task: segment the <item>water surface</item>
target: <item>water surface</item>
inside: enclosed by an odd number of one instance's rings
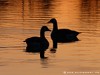
[[[63,71],[64,72],[93,72],[91,75],[99,75],[95,72],[100,72],[100,22],[100,1],[98,0],[0,0],[0,75],[47,75],[45,74],[52,75],[64,75]],[[50,32],[46,32],[46,36],[50,44],[49,48],[46,52],[46,56],[50,57],[49,58],[48,60],[42,60],[39,58],[39,54],[33,54],[24,52],[25,50],[26,44],[23,42],[26,38],[34,36],[39,36],[40,28],[44,25],[48,26],[52,31],[52,24],[47,24],[47,22],[52,18],[56,18],[58,22],[59,26],[59,28],[66,28],[82,32],[78,37],[80,41],[69,43],[58,44],[58,47],[56,53],[49,52],[52,47],[52,41],[50,37]],[[91,74],[86,73],[85,75],[89,75]],[[81,75],[82,74],[78,73],[77,75]],[[70,75],[75,75],[71,73]]]

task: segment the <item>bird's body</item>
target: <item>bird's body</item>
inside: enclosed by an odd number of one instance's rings
[[[67,29],[58,29],[57,20],[54,18],[53,18],[47,23],[53,23],[53,29],[51,35],[51,37],[53,41],[53,48],[57,48],[57,43],[61,43],[68,42],[77,41],[78,40],[77,35],[80,33],[78,32],[73,30]]]
[[[26,51],[29,52],[37,52],[44,51],[48,48],[49,44],[49,43],[46,38],[38,37],[32,37],[25,40],[26,44],[27,42],[27,47]]]
[[[56,40],[58,42],[63,42],[61,43],[73,41],[77,39],[75,39],[76,37],[79,33],[78,32],[67,29],[58,29],[60,30],[52,31],[51,36],[52,40]],[[74,33],[74,34],[73,35],[73,33]]]
[[[45,37],[45,31],[51,31],[45,26],[43,26],[40,31],[40,37],[34,37],[28,38],[23,42],[26,42],[27,46],[26,48],[26,52],[31,52],[35,53],[39,52],[40,54],[40,58],[45,58],[44,55],[45,50],[48,48],[49,44],[49,43]]]

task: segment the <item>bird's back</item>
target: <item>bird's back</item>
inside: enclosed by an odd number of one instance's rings
[[[30,37],[32,38],[28,38],[23,42],[30,43],[35,42],[33,43],[37,42],[40,42],[41,38],[39,37]]]

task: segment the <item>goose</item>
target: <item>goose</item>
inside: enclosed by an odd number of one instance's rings
[[[53,41],[53,48],[57,48],[57,41],[59,43],[63,43],[75,41],[78,41],[77,35],[81,32],[73,31],[75,30],[65,29],[58,29],[57,20],[54,18],[53,18],[47,23],[53,23],[53,29],[51,33],[51,38]]]
[[[26,42],[27,46],[26,48],[26,52],[30,52],[37,53],[39,52],[40,54],[40,58],[44,58],[42,59],[46,58],[48,58],[44,56],[45,50],[48,48],[49,44],[49,43],[45,37],[45,31],[51,31],[46,27],[48,26],[43,26],[40,31],[40,37],[35,36],[37,37],[31,37],[26,39],[24,42]]]

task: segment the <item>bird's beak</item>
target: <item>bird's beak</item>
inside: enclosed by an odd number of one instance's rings
[[[52,31],[50,29],[47,31]]]
[[[47,23],[51,23],[49,20]]]

